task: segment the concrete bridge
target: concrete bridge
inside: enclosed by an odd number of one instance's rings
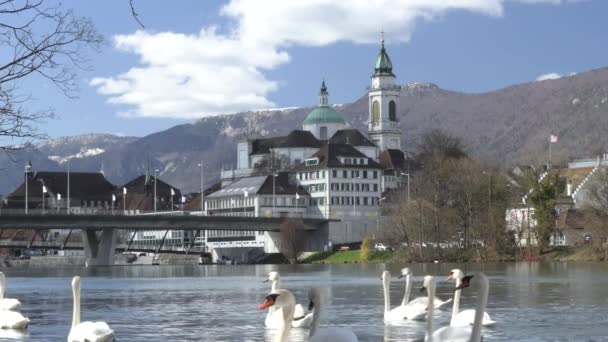
[[[86,266],[103,266],[112,265],[114,253],[117,248],[116,239],[118,230],[128,230],[132,231],[143,230],[161,230],[167,232],[171,230],[190,230],[199,232],[209,230],[278,232],[284,218],[268,218],[186,215],[68,215],[64,214],[48,215],[1,214],[0,219],[0,230],[9,229],[32,230],[36,232],[27,246],[31,246],[39,232],[55,229],[82,230],[82,248],[85,250]],[[311,219],[303,218],[303,222],[306,230],[312,233],[316,230],[327,226],[328,220],[315,218]],[[62,247],[68,248],[69,235]],[[187,250],[189,252],[194,243],[195,237]],[[162,251],[162,243],[161,243],[156,252]],[[128,250],[133,239],[131,238],[126,249]],[[57,248],[56,244],[48,248]],[[0,243],[1,248],[4,243]]]

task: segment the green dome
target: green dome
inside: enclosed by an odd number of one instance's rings
[[[377,58],[375,65],[375,71],[374,75],[388,75],[395,76],[392,72],[392,63],[385,49],[384,45],[384,41],[382,41],[382,46]]]
[[[335,123],[346,124],[346,122],[340,114],[332,108],[327,106],[318,107],[311,111],[303,123],[305,125],[317,124],[326,123]]]

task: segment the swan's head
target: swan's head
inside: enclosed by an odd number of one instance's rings
[[[314,309],[315,305],[320,305],[323,297],[322,298],[322,293],[320,289],[315,287],[309,289],[308,295],[309,303],[308,310],[310,311]]]
[[[295,298],[291,292],[285,289],[281,289],[272,292],[266,296],[264,302],[258,306],[258,310],[263,310],[270,307],[274,307],[278,309],[289,306],[295,307]]]
[[[382,282],[385,284],[389,284],[391,280],[391,275],[389,271],[383,271],[381,278]]]
[[[273,271],[268,273],[268,277],[266,281],[272,281],[270,282],[278,281],[279,279],[279,273]]]
[[[409,268],[404,268],[401,270],[401,274],[399,275],[399,279],[400,279],[407,276],[411,274],[411,273]]]
[[[425,276],[423,282],[423,286],[420,291],[420,292],[424,292],[425,290],[428,294],[429,289],[433,287],[434,287],[434,277],[430,275],[426,275],[428,276]]]
[[[80,276],[74,276],[72,280],[72,288],[74,289],[78,289],[80,288],[80,284],[81,280]]]
[[[464,273],[459,269],[455,269],[451,270],[448,276],[448,280],[460,280],[464,278]]]
[[[467,288],[471,286],[471,281],[474,277],[474,275],[467,275],[462,278],[459,283],[456,287],[457,291],[459,289]]]

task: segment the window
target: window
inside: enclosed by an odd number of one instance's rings
[[[317,158],[313,158],[311,159],[306,159],[306,163],[305,161],[306,166],[311,166],[318,165],[319,160]]]
[[[366,163],[365,164],[365,159],[360,159],[360,163],[361,165],[365,165]]]
[[[378,184],[374,184],[373,187],[373,191],[376,192],[378,191]]]
[[[338,177],[337,174],[337,170],[332,170],[332,176],[333,178],[337,178]]]
[[[325,205],[325,199],[326,198],[323,197],[319,198],[319,205]]]
[[[353,163],[354,165],[358,164],[358,159],[356,158],[353,159]]]
[[[380,119],[380,105],[378,101],[376,101],[378,100],[374,101],[372,106],[373,120],[374,123],[379,123]]]
[[[363,205],[367,206],[368,204],[368,197],[363,197]]]
[[[395,122],[397,121],[396,116],[396,102],[391,100],[389,103],[389,120],[393,122]]]
[[[353,169],[351,172],[351,176],[352,178],[356,178],[356,173]]]
[[[367,176],[367,171],[364,170],[363,173],[363,178],[366,179],[367,179],[368,175]]]
[[[348,178],[348,171],[347,170],[343,170],[343,178]]]
[[[315,179],[319,179],[320,177],[319,178],[320,174],[319,171],[316,171],[315,174]]]
[[[321,126],[320,129],[320,139],[325,140],[327,140],[327,134],[328,132],[327,127],[323,126]]]
[[[360,197],[355,197],[355,199],[356,205],[360,205]]]
[[[377,179],[378,175],[378,172],[377,171],[373,171],[373,179]]]
[[[345,158],[344,160],[344,164],[348,165],[352,164],[352,160],[349,158]]]

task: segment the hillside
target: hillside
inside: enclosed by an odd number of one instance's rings
[[[433,84],[419,83],[403,86],[399,114],[403,135],[403,146],[413,151],[419,138],[428,129],[442,128],[464,138],[471,154],[490,162],[503,165],[546,158],[549,133],[559,135],[559,143],[553,146],[554,163],[572,158],[594,156],[604,152],[608,144],[608,68],[604,68],[560,79],[528,83],[480,94],[468,94],[445,90]],[[152,167],[159,170],[159,177],[187,191],[199,188],[199,170],[197,164],[205,160],[205,171],[209,184],[218,178],[221,168],[235,165],[236,140],[245,136],[269,136],[287,133],[294,128],[301,127],[301,123],[311,108],[293,108],[291,109],[250,112],[201,119],[194,123],[180,125],[141,138],[119,137],[108,135],[91,135],[58,139],[40,144],[38,150],[12,154],[12,160],[5,156],[0,156],[4,176],[0,177],[0,193],[6,193],[14,189],[22,178],[24,161],[31,158],[35,170],[55,170],[65,168],[65,161],[69,158],[72,170],[103,171],[112,182],[120,184],[144,172],[147,158],[151,159]],[[366,130],[368,97],[364,95],[355,101],[335,108],[356,128]]]

